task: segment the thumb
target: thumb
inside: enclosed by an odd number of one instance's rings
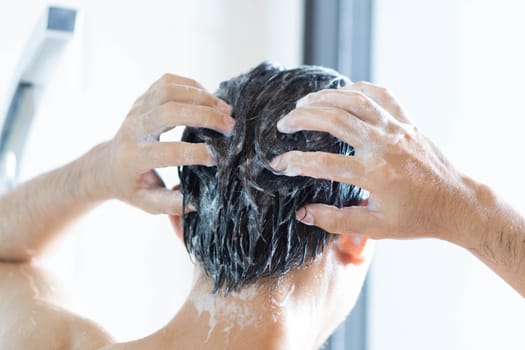
[[[165,214],[178,216],[182,215],[183,197],[180,191],[173,191],[163,188],[158,188],[156,189],[143,189],[138,194],[138,206],[145,211],[152,214]]]
[[[372,214],[368,208],[361,206],[356,206],[340,208],[324,204],[310,204],[296,212],[296,218],[305,225],[316,226],[323,229],[328,232],[336,234],[366,234],[374,230],[374,227],[377,221],[376,217]]]

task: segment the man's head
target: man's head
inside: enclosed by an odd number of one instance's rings
[[[217,159],[217,167],[186,166],[181,169],[180,175],[185,205],[192,204],[197,210],[184,216],[183,222],[184,242],[207,275],[213,279],[215,290],[227,293],[264,279],[276,279],[288,273],[295,268],[311,263],[333,237],[321,229],[304,225],[295,219],[295,212],[308,203],[324,203],[341,207],[360,204],[362,190],[351,185],[298,176],[294,177],[280,176],[274,173],[268,164],[275,156],[291,150],[331,152],[352,155],[353,147],[325,133],[304,131],[289,135],[280,133],[276,127],[277,122],[295,107],[297,100],[311,92],[326,89],[343,87],[349,80],[333,71],[318,67],[304,66],[289,70],[264,63],[249,72],[222,83],[216,95],[231,105],[236,124],[229,137],[207,129],[187,128],[183,135],[182,142],[206,142]]]

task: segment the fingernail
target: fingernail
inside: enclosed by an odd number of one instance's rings
[[[289,120],[288,116],[285,116],[285,117],[279,120],[276,125],[278,130],[283,133],[291,133],[295,131],[289,124]]]
[[[276,170],[283,170],[279,168],[281,167],[280,165],[281,159],[279,155],[271,160],[269,164],[270,166],[271,167]]]
[[[208,145],[206,148],[209,156],[208,161],[208,162],[206,165],[206,166],[211,167],[217,165],[217,160],[214,153]]]
[[[300,175],[300,171],[298,171],[290,161],[287,156],[281,155],[276,157],[269,162],[270,167],[274,169],[274,174],[278,175],[282,175],[292,177],[298,176]]]
[[[306,225],[312,226],[314,223],[314,219],[312,215],[306,208],[302,208],[296,212],[296,219],[302,223]]]
[[[309,97],[311,95],[306,95],[299,99],[296,103],[296,107],[300,107],[306,105],[308,103]]]
[[[186,206],[186,213],[192,212],[196,211],[196,208],[190,203],[189,202]]]
[[[227,127],[228,131],[231,131],[233,128],[235,124],[235,119],[234,119],[229,116],[223,116],[223,119],[224,123]]]
[[[232,111],[232,106],[231,106],[224,101],[220,99],[218,99],[217,102],[217,108],[227,115],[231,115]]]

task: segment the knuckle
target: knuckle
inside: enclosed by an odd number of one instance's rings
[[[205,121],[210,119],[210,115],[214,112],[213,111],[210,107],[199,105],[187,105],[184,107],[185,113],[189,114],[198,121]]]
[[[352,101],[355,106],[359,109],[370,109],[371,105],[370,101],[367,96],[363,93],[359,91],[353,91],[352,94]]]
[[[385,137],[385,135],[384,131],[379,128],[373,127],[371,128],[367,128],[364,134],[367,139],[370,140],[370,143],[376,143],[381,140]]]
[[[318,102],[322,102],[327,100],[332,93],[333,93],[334,89],[323,89],[318,91],[312,92],[306,95],[299,100],[304,103]]]
[[[326,123],[324,123],[324,125],[339,129],[345,129],[348,127],[347,122],[347,113],[342,110],[334,108],[328,109],[324,116]]]
[[[162,118],[167,117],[171,115],[177,114],[179,113],[181,108],[181,104],[177,102],[173,101],[169,101],[165,103],[158,107],[159,116]]]
[[[310,115],[311,114],[315,114],[316,109],[315,109],[310,106],[299,106],[289,112],[287,116],[287,119],[295,119]],[[284,118],[285,117],[281,118],[284,119]]]
[[[205,106],[199,105],[194,107],[200,112],[199,114],[203,120],[216,124],[220,121],[222,121],[222,114],[214,108],[207,106]]]
[[[165,73],[159,78],[159,82],[162,84],[167,84],[173,81],[176,77],[176,76],[170,73]]]
[[[311,95],[314,96],[323,97],[329,95],[333,93],[334,89],[323,89],[321,90],[316,92]]]
[[[204,91],[200,92],[205,95],[209,100],[212,104],[212,105],[216,105],[221,101],[225,103],[225,101],[224,101],[212,94]]]
[[[379,90],[379,94],[382,100],[386,102],[384,103],[388,103],[393,105],[397,105],[397,102],[394,97],[390,89],[389,89],[385,87],[380,87]]]
[[[336,233],[342,234],[347,233],[348,229],[346,220],[346,216],[344,215],[342,210],[338,208],[333,213],[333,219],[332,224],[331,226],[333,231]]]
[[[400,139],[397,143],[399,147],[403,146],[404,149],[405,145],[413,143],[415,139],[416,135],[416,129],[415,131],[413,127],[407,127],[397,126],[396,130],[402,135]]]
[[[379,97],[385,103],[394,104],[392,105],[397,105],[397,102],[394,97],[392,92],[389,88],[383,87],[377,87]]]
[[[194,86],[200,86],[200,84],[195,80],[191,78],[186,78],[187,84]]]
[[[192,99],[194,103],[201,103],[205,105],[212,106],[216,105],[217,103],[217,98],[210,94],[204,91],[194,88],[192,88],[193,99]]]
[[[352,85],[355,85],[353,86],[359,89],[368,87],[370,84],[368,82],[364,81],[361,80],[361,81],[356,82]]]
[[[154,93],[159,100],[160,102],[169,100],[171,95],[171,88],[169,84],[162,84],[156,89],[155,93]]]
[[[338,94],[335,89],[324,89],[319,91],[314,95],[313,95],[316,100],[324,102],[330,102],[330,100],[338,97],[339,96],[339,92]]]
[[[390,101],[390,105],[391,113],[392,113],[394,117],[402,117],[404,114],[403,110],[400,104],[393,98]]]
[[[354,91],[353,94],[354,99],[359,103],[362,104],[368,103],[368,99],[366,95],[363,92],[359,91]]]
[[[376,86],[377,91],[380,96],[385,97],[389,96],[390,94],[389,90],[385,87],[381,86]]]
[[[387,134],[392,135],[397,135],[404,134],[404,130],[401,129],[398,123],[391,121],[393,120],[388,120],[384,126],[384,130],[385,130]]]
[[[331,108],[326,111],[323,117],[325,118],[325,123],[322,124],[327,132],[335,132],[349,129],[349,115],[345,111],[335,108]]]

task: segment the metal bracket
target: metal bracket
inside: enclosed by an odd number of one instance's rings
[[[38,107],[39,98],[53,74],[65,47],[74,33],[78,10],[60,7],[51,6],[46,9],[34,28],[20,57],[18,66],[14,73],[7,98],[9,102],[7,111],[0,111],[0,194],[9,190],[16,184],[20,168],[20,160],[23,156],[26,140],[33,118]]]

